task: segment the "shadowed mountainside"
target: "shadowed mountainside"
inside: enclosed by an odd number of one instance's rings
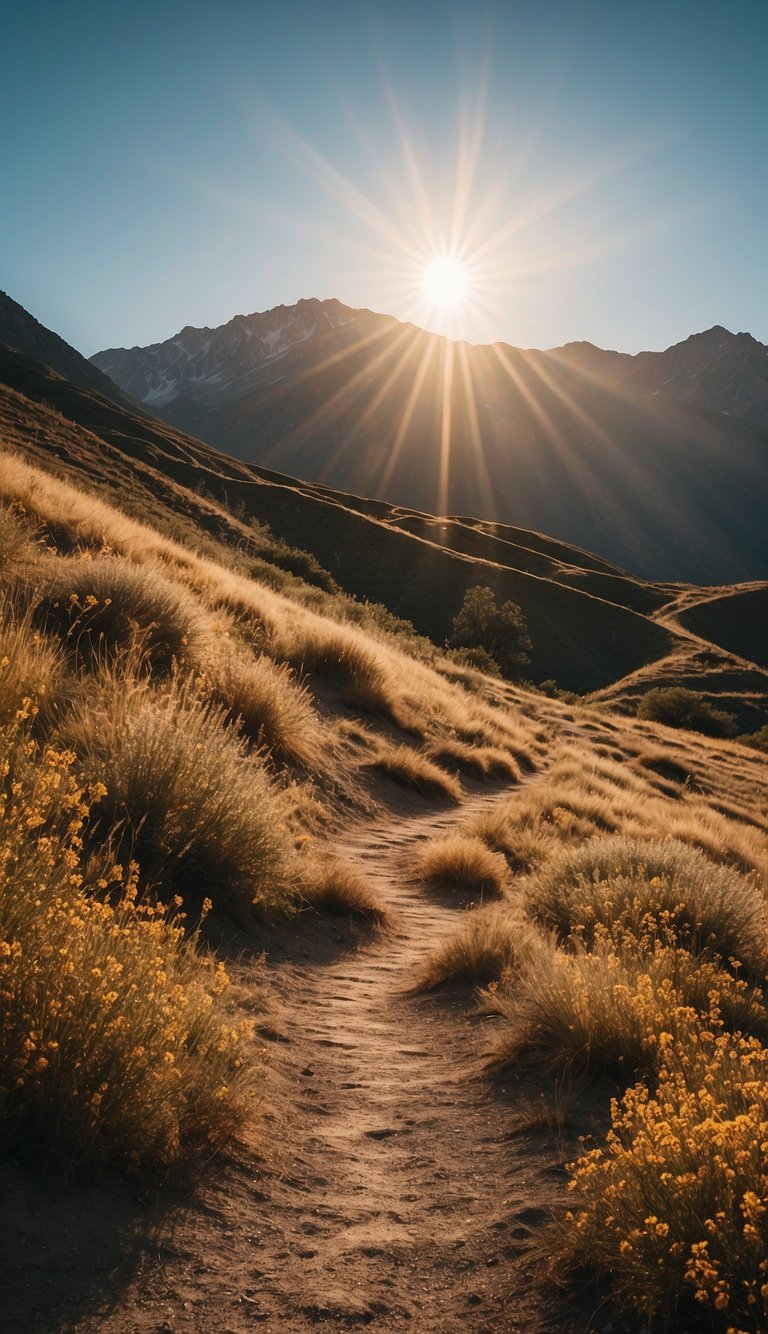
[[[349,309],[337,301],[310,300],[257,315],[239,316],[218,329],[184,328],[177,337],[147,348],[113,349],[96,354],[93,362],[167,421],[243,459],[341,489],[438,514],[462,512],[552,533],[579,547],[595,549],[642,577],[712,583],[761,578],[768,567],[768,536],[763,519],[768,488],[768,434],[761,417],[766,393],[765,350],[756,340],[715,328],[663,353],[626,357],[579,344],[544,352],[452,342],[386,316]]]

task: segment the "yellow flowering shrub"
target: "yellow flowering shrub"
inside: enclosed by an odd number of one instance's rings
[[[527,891],[526,906],[533,917],[563,940],[575,936],[589,948],[601,928],[613,935],[649,940],[655,935],[682,945],[691,952],[735,960],[757,978],[768,972],[768,913],[763,895],[755,880],[727,866],[715,865],[700,851],[674,839],[636,840],[621,836],[593,839],[577,848],[560,850],[536,875]]]
[[[687,1020],[678,1013],[671,1018],[678,1028],[678,1041],[668,1032],[660,1032],[660,1070],[655,1092],[640,1082],[611,1106],[612,1127],[604,1145],[585,1154],[570,1168],[574,1206],[560,1235],[561,1253],[573,1264],[610,1276],[612,1293],[621,1306],[661,1323],[675,1317],[716,1330],[764,1330],[768,1325],[768,1052],[756,1039],[726,1032],[716,1005],[699,1021]]]
[[[220,997],[228,982],[222,967],[201,956],[171,911],[137,901],[135,872],[116,872],[112,883],[84,884],[80,841],[90,802],[101,794],[82,790],[72,777],[72,752],[36,747],[23,732],[24,718],[0,733],[0,977],[0,1121],[6,1133],[71,1166],[103,1164],[136,1174],[158,1174],[213,1150],[236,1130],[248,1110],[243,1059],[248,1030],[230,1019]]]

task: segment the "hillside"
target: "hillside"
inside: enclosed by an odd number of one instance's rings
[[[741,745],[637,721],[605,706],[670,673],[708,669],[749,713],[766,684],[759,640],[745,630],[759,619],[766,585],[717,588],[642,583],[601,558],[537,533],[469,518],[444,520],[269,473],[227,457],[6,347],[0,356],[0,721],[7,774],[0,795],[0,1074],[4,1188],[0,1209],[5,1319],[13,1330],[245,1332],[255,1326],[298,1334],[322,1327],[465,1334],[468,1327],[555,1333],[633,1327],[675,1310],[681,1334],[702,1311],[711,1330],[764,1328],[766,1305],[750,1306],[766,1243],[758,1200],[768,1089],[764,980],[768,970],[766,757]],[[339,592],[335,584],[387,602],[440,640],[462,588],[482,580],[524,603],[537,646],[532,669],[599,689],[596,703],[565,703],[466,667],[380,607]],[[706,1219],[714,1219],[706,1275],[695,1267]],[[743,1247],[745,1207],[758,1241]]]
[[[768,544],[763,517],[768,489],[765,348],[753,339],[715,328],[663,353],[627,357],[578,344],[547,352],[455,343],[372,312],[352,310],[335,301],[311,301],[235,319],[217,329],[185,328],[174,338],[147,348],[111,349],[95,355],[93,363],[163,419],[240,458],[326,485],[439,515],[461,512],[556,535],[563,541],[592,551],[646,579],[722,583],[762,578],[768,568]]]
[[[268,524],[277,538],[291,547],[308,548],[341,586],[355,596],[383,603],[438,643],[445,639],[465,588],[483,581],[521,605],[529,621],[535,648],[529,671],[534,680],[556,679],[562,687],[580,692],[606,688],[644,667],[646,687],[654,681],[654,663],[688,652],[685,627],[660,625],[653,619],[670,599],[670,589],[634,579],[600,558],[538,534],[471,519],[444,520],[304,484],[234,461],[154,420],[129,414],[97,395],[80,389],[7,348],[0,356],[2,415],[6,442],[29,457],[94,486],[140,517],[185,526],[193,535],[202,531],[236,545],[253,539],[249,519]],[[727,699],[748,728],[759,725],[766,694],[765,669],[733,661],[733,650],[727,645],[713,651],[715,690],[719,679]],[[744,710],[744,672],[754,704]]]

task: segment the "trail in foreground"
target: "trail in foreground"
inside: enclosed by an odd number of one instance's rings
[[[487,795],[466,803],[460,812],[421,815],[369,825],[340,850],[363,866],[393,914],[394,929],[372,942],[330,960],[289,959],[274,970],[284,1002],[283,1035],[275,1060],[276,1104],[285,1110],[268,1125],[274,1138],[266,1171],[245,1160],[213,1177],[189,1206],[165,1217],[135,1273],[111,1305],[90,1316],[75,1313],[76,1293],[71,1291],[67,1329],[141,1333],[172,1330],[224,1334],[257,1329],[276,1334],[347,1330],[358,1325],[381,1331],[410,1330],[420,1334],[496,1334],[544,1329],[546,1322],[533,1287],[532,1241],[546,1209],[561,1189],[554,1142],[546,1135],[520,1132],[519,1110],[490,1090],[475,1069],[480,1029],[444,1001],[406,994],[427,951],[454,929],[460,915],[408,881],[404,867],[420,841],[448,832],[460,818],[493,804]],[[50,1329],[44,1319],[28,1328]]]

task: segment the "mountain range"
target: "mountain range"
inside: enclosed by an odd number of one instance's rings
[[[562,687],[632,710],[638,696],[657,684],[687,684],[734,711],[744,731],[759,727],[768,713],[768,643],[765,632],[768,586],[764,581],[713,588],[640,580],[605,558],[534,531],[472,517],[447,518],[305,482],[234,459],[143,411],[125,408],[122,393],[108,380],[109,396],[81,383],[90,369],[74,348],[67,349],[74,378],[66,378],[49,363],[62,354],[61,340],[32,321],[37,352],[50,357],[48,365],[7,344],[0,348],[0,445],[118,504],[123,510],[200,549],[209,538],[240,553],[254,551],[254,533],[262,545],[254,569],[278,587],[306,565],[296,547],[308,552],[348,594],[383,605],[439,644],[445,640],[466,589],[483,583],[522,607],[535,645],[528,673],[535,682],[555,677]],[[267,525],[278,548],[259,537]]]
[[[387,316],[349,308],[337,301],[306,300],[261,314],[239,315],[218,329],[187,327],[172,339],[144,348],[112,349],[95,354],[91,363],[153,414],[239,458],[331,487],[442,515],[469,515],[545,532],[600,555],[644,578],[712,583],[761,578],[768,567],[768,529],[764,521],[768,487],[768,349],[748,334],[732,334],[718,326],[665,350],[632,356],[574,342],[547,352],[452,342]]]

